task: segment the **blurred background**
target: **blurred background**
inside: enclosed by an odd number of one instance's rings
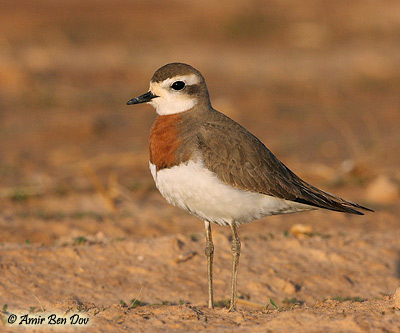
[[[126,101],[148,90],[149,81],[154,71],[168,62],[186,62],[200,70],[206,79],[214,107],[242,124],[257,136],[287,165],[301,177],[317,186],[391,214],[398,213],[400,169],[400,1],[293,1],[184,1],[15,0],[0,2],[0,231],[0,242],[25,242],[52,243],[70,237],[130,237],[157,236],[167,233],[201,231],[201,224],[191,223],[194,218],[166,204],[156,190],[148,170],[148,133],[156,115],[149,105],[127,107]],[[281,221],[279,216],[271,221]]]

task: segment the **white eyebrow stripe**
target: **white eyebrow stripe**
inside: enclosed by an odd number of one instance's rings
[[[200,78],[196,75],[194,74],[191,74],[187,75],[179,75],[172,78],[169,78],[161,82],[161,86],[166,87],[172,85],[172,83],[176,82],[177,81],[181,81],[185,82],[186,85],[194,85],[199,83],[200,82]]]

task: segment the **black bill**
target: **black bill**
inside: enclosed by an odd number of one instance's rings
[[[150,100],[159,96],[155,95],[150,91],[144,94],[139,96],[132,99],[127,102],[127,105],[131,105],[135,104],[146,103],[150,101]]]

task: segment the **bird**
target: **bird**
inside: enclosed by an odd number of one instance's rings
[[[149,167],[157,188],[163,197],[171,204],[185,210],[204,221],[205,228],[208,288],[208,307],[213,309],[213,268],[214,248],[211,229],[211,223],[230,227],[232,235],[232,271],[230,301],[228,311],[236,310],[237,288],[237,275],[241,245],[237,230],[238,226],[267,216],[300,212],[321,208],[334,211],[360,215],[364,215],[360,210],[374,211],[373,210],[329,193],[315,187],[302,180],[287,167],[255,136],[235,121],[212,107],[209,94],[204,77],[198,70],[187,64],[175,62],[167,64],[156,70],[151,79],[149,91],[128,101],[128,105],[147,103],[155,108],[157,116],[150,130],[149,145]]]

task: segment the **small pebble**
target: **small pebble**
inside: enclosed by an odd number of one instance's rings
[[[395,304],[393,304],[396,309],[400,310],[400,286],[399,289],[398,287],[393,295],[393,303]]]

